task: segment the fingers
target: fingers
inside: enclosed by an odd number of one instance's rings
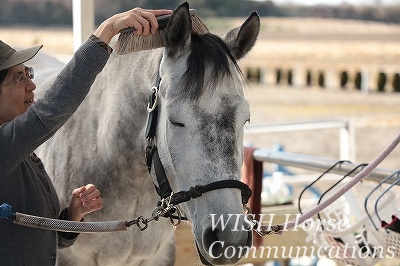
[[[75,197],[79,197],[79,194],[83,192],[85,189],[85,187],[79,187],[81,188],[77,188],[72,191],[72,196]]]
[[[158,28],[158,23],[156,19],[156,16],[171,14],[173,10],[154,10],[135,8],[134,9],[121,13],[116,14],[113,16],[102,22],[93,34],[103,41],[108,44],[112,38],[122,30],[126,28],[132,27],[136,29],[132,34],[139,35],[148,35],[150,32],[154,34]]]
[[[80,199],[82,206],[89,209],[90,210],[96,210],[101,209],[103,205],[102,203],[102,199],[100,196],[100,192],[94,185],[90,184],[87,185],[83,187],[79,188],[78,188],[73,191],[73,197],[77,197]]]
[[[172,13],[172,10],[162,9],[158,9],[160,10],[146,10],[149,12],[153,13],[156,17],[158,16],[170,14]]]
[[[150,26],[148,33],[147,30],[147,28],[145,28],[143,34],[145,35],[149,34],[150,30],[153,34],[157,32],[158,26],[158,22],[156,18],[156,17],[164,15],[170,14],[173,12],[170,10],[150,10],[144,9],[146,10],[140,10],[139,15],[140,13],[141,17],[147,20],[149,24],[145,24]]]
[[[158,23],[156,17],[158,16],[170,14],[173,12],[170,10],[155,10],[136,8],[132,10],[131,10],[134,15],[135,19],[133,21],[133,26],[136,30],[133,34],[140,35],[148,35],[150,32],[154,34],[157,31],[158,27]]]
[[[136,35],[147,35],[151,32],[151,27],[155,24],[151,24],[151,20],[154,19],[156,22],[156,26],[154,27],[158,28],[158,24],[154,15],[148,12],[147,12],[140,10],[133,10],[135,11],[134,15],[135,19],[133,19],[133,27],[137,30],[133,33]]]
[[[89,210],[92,211],[98,210],[102,209],[103,205],[102,199],[101,197],[97,197],[90,200],[91,201],[82,202],[83,206]]]

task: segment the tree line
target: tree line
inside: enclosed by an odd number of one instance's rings
[[[211,17],[244,17],[249,15],[253,11],[257,11],[261,17],[318,17],[329,18],[352,19],[384,22],[389,23],[400,23],[400,4],[397,6],[355,6],[349,5],[327,6],[323,5],[311,6],[283,5],[277,5],[272,1],[232,0],[190,0],[189,3],[191,7],[196,9],[202,18]],[[72,25],[72,0],[1,0],[0,19],[0,25]],[[173,9],[183,2],[183,0],[115,0],[111,1],[107,0],[95,0],[95,23],[97,24],[114,14],[138,6],[151,9],[164,8]]]

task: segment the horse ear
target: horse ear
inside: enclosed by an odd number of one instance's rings
[[[166,28],[165,39],[165,45],[168,55],[172,56],[182,49],[183,49],[189,37],[191,32],[192,24],[191,18],[189,12],[189,3],[185,2],[177,7],[174,11],[170,18]]]
[[[244,57],[253,47],[257,39],[259,33],[260,27],[260,20],[259,16],[257,12],[253,12],[240,27],[234,29],[228,32],[223,38],[228,47],[232,54],[235,59],[238,60]]]

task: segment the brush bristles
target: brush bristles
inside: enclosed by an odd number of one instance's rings
[[[210,32],[209,31],[209,30],[202,20],[196,15],[192,15],[191,17],[192,23],[192,31],[197,34],[199,35],[203,35]]]
[[[120,34],[116,43],[114,50],[116,53],[121,55],[139,51],[154,49],[159,48],[164,46],[164,34],[165,30],[158,30],[155,34],[151,34],[146,36],[141,36],[133,34],[133,32],[125,32]],[[208,33],[209,31],[207,27],[199,17],[195,15],[191,15],[192,23],[192,31],[198,35],[202,35]]]
[[[138,51],[154,49],[159,48],[163,46],[164,30],[158,30],[155,34],[151,34],[146,36],[136,35],[131,32],[127,32],[121,33],[115,45],[114,50],[120,55]]]

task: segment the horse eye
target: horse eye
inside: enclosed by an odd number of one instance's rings
[[[170,121],[172,125],[180,127],[185,127],[185,124],[177,122]]]

